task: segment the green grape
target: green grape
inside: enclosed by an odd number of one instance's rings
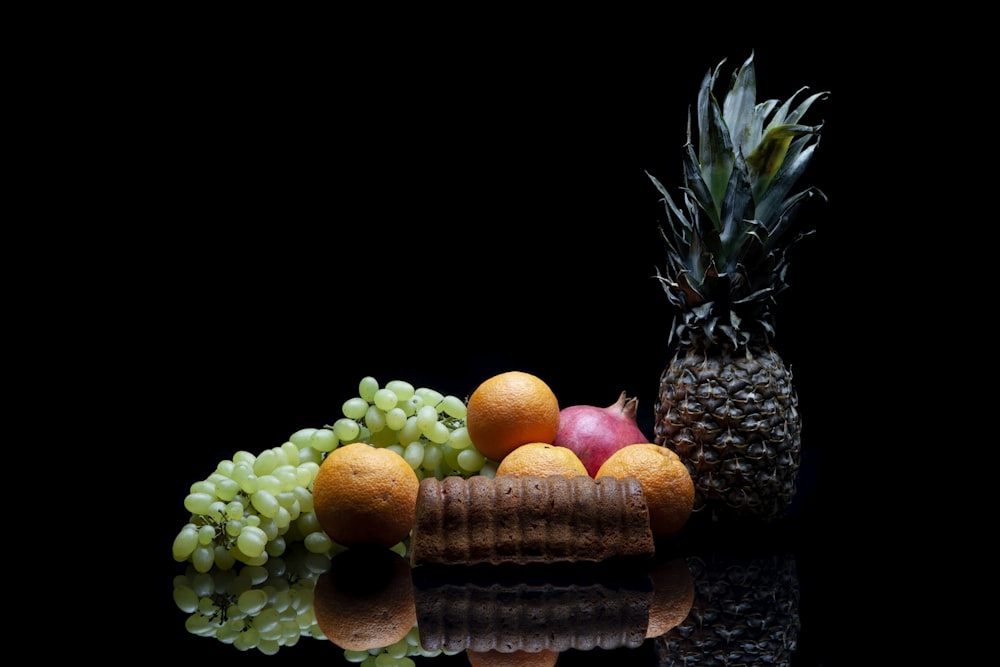
[[[424,444],[418,440],[408,443],[403,451],[403,456],[412,469],[417,469],[422,467],[424,456]]]
[[[371,402],[376,407],[383,412],[391,409],[395,407],[399,401],[399,396],[391,389],[387,388],[383,388],[376,391]]]
[[[411,383],[401,380],[393,380],[386,383],[386,388],[392,391],[397,397],[399,401],[405,401],[415,394],[415,388]]]
[[[418,410],[416,415],[418,428],[420,429],[421,433],[425,434],[435,426],[438,422],[438,414],[434,407],[426,404]]]
[[[214,549],[215,556],[214,563],[214,567],[218,568],[223,571],[231,569],[235,565],[236,561],[234,553],[228,548],[221,544],[215,544]]]
[[[358,423],[345,417],[335,421],[332,429],[335,436],[343,443],[355,440],[360,434],[361,429]]]
[[[402,408],[408,417],[414,415],[424,404],[423,396],[414,395],[402,403]]]
[[[311,445],[309,445],[309,440],[318,429],[312,428],[304,428],[297,431],[290,436],[289,441],[301,449]]]
[[[184,500],[184,507],[193,514],[207,514],[209,510],[209,506],[214,502],[215,498],[213,494],[202,492],[194,492],[187,495]]]
[[[296,467],[297,481],[297,485],[293,491],[300,489],[306,490],[315,478],[319,470],[319,463],[312,461],[303,461]],[[311,492],[306,495],[311,499]],[[304,497],[300,496],[300,505],[303,498]]]
[[[253,464],[253,473],[259,477],[269,474],[278,464],[278,459],[277,455],[273,449],[267,449],[258,454]]]
[[[418,416],[409,416],[404,426],[399,432],[397,436],[401,444],[405,445],[419,440],[421,436],[421,430],[418,424]]]
[[[423,434],[432,442],[440,445],[448,441],[451,435],[451,432],[445,423],[436,420]]]
[[[366,376],[360,380],[358,388],[358,393],[360,397],[370,404],[373,401],[375,393],[379,388],[379,383],[373,376]]]
[[[184,561],[188,559],[199,544],[199,527],[192,523],[187,523],[181,530],[174,539],[173,546],[173,556],[176,561]]]
[[[477,450],[473,448],[468,448],[460,450],[457,459],[457,463],[460,469],[467,473],[475,473],[480,471],[486,463],[486,457]]]
[[[332,541],[326,533],[321,530],[316,530],[306,535],[303,541],[305,546],[310,552],[319,554],[328,553],[331,549],[333,545]]]
[[[443,453],[440,445],[433,443],[428,443],[424,449],[424,454],[422,466],[426,471],[431,471],[438,467],[441,463],[443,458]]]
[[[278,556],[282,555],[285,551],[287,544],[283,536],[278,536],[277,538],[268,541],[265,546],[265,551],[269,557]]]
[[[297,466],[302,462],[301,460],[300,447],[289,441],[282,444],[279,448],[286,460],[286,465]]]
[[[373,434],[383,430],[386,426],[385,413],[376,405],[371,405],[366,412],[364,417],[365,425]]]
[[[399,431],[406,425],[407,416],[403,408],[397,406],[392,408],[385,413],[385,423],[386,427],[394,431]]]
[[[359,397],[354,397],[344,402],[342,409],[344,417],[353,420],[362,419],[369,408],[369,402],[363,398]]]
[[[472,446],[472,442],[468,435],[467,427],[463,425],[457,427],[451,431],[449,442],[454,449],[465,449]]]
[[[251,502],[254,508],[261,515],[265,517],[272,518],[276,515],[280,505],[277,500],[271,492],[265,489],[260,489],[251,496]]]
[[[215,560],[215,551],[211,546],[199,544],[192,552],[189,557],[197,572],[208,572],[214,564]]]
[[[202,545],[208,545],[215,541],[215,528],[209,525],[203,525],[198,530],[198,543]]]
[[[415,394],[421,397],[423,400],[424,405],[428,405],[436,407],[440,404],[444,397],[444,395],[432,389],[424,387],[421,387],[415,390]]]
[[[460,419],[465,418],[467,410],[465,402],[461,399],[452,395],[447,395],[442,400],[440,404],[443,411],[448,415],[455,418]]]
[[[461,450],[454,450],[447,441],[441,445],[443,461],[442,465],[447,471],[453,471],[449,474],[460,474],[460,467],[457,460],[458,454]]]
[[[399,433],[390,429],[382,429],[379,431],[371,434],[371,435],[368,439],[368,443],[376,447],[388,447],[398,443]]]
[[[263,553],[268,540],[266,533],[258,527],[246,526],[240,533],[237,539],[237,545],[242,553],[252,558],[258,557]]]

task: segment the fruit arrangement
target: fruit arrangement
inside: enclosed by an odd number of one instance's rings
[[[240,450],[190,487],[183,503],[190,516],[173,540],[172,558],[188,567],[175,581],[175,603],[188,614],[188,630],[246,649],[272,653],[304,636],[335,639],[350,660],[365,665],[412,665],[411,655],[428,655],[405,599],[390,629],[348,625],[327,602],[351,597],[330,578],[331,564],[347,552],[372,549],[393,559],[391,570],[408,583],[412,539],[423,499],[443,488],[466,494],[463,521],[490,515],[475,502],[491,503],[483,477],[512,481],[506,493],[554,493],[561,483],[539,483],[538,478],[565,476],[594,486],[604,478],[626,480],[640,498],[643,528],[656,540],[671,540],[695,515],[771,521],[781,517],[794,495],[802,431],[791,373],[772,346],[774,297],[786,288],[787,252],[799,237],[788,241],[789,222],[807,199],[822,192],[814,188],[792,193],[818,142],[821,126],[799,123],[820,92],[799,103],[756,102],[756,76],[752,55],[733,75],[727,95],[720,104],[713,91],[720,68],[706,74],[697,103],[698,139],[684,146],[684,185],[679,203],[653,175],[649,178],[663,195],[669,225],[661,230],[667,249],[666,270],[656,274],[679,317],[669,331],[674,355],[660,376],[652,440],[636,424],[637,401],[623,392],[612,405],[562,405],[543,378],[513,369],[484,379],[466,399],[395,379],[383,385],[366,375],[331,424],[294,431],[283,444],[255,453]],[[648,629],[652,638],[683,622],[691,600]],[[313,596],[318,581],[330,592],[318,606]],[[469,661],[486,665],[488,651]]]
[[[238,648],[273,652],[303,636],[323,637],[333,615],[326,606],[318,626],[314,605],[301,602],[332,560],[351,549],[382,549],[401,558],[408,555],[418,490],[423,479],[511,476],[636,477],[648,500],[648,524],[654,537],[667,537],[679,531],[690,513],[694,489],[686,470],[672,451],[647,442],[635,426],[634,409],[575,407],[580,414],[618,410],[617,422],[631,423],[631,428],[611,429],[609,438],[583,438],[564,430],[559,445],[554,445],[563,413],[554,392],[540,377],[520,371],[507,371],[487,379],[465,400],[398,380],[381,385],[371,375],[360,379],[357,395],[343,402],[340,416],[326,427],[298,429],[286,442],[256,454],[241,450],[218,464],[209,476],[192,484],[183,504],[191,515],[173,540],[173,558],[189,567],[175,582],[175,602],[189,615],[188,630],[232,644]],[[370,650],[401,660],[423,649],[402,636]],[[263,587],[277,588],[292,592],[300,604],[260,605]],[[286,556],[294,553],[307,564],[282,581]],[[593,447],[603,464],[592,476],[581,459]],[[344,648],[354,659],[364,650],[353,644]],[[486,442],[487,457],[474,437]],[[622,398],[617,405],[634,405]]]

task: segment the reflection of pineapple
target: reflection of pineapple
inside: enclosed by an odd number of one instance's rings
[[[659,667],[690,666],[709,667],[726,665],[757,666],[788,666],[795,654],[800,627],[799,612],[799,585],[794,555],[740,558],[718,555],[705,557],[691,557],[687,560],[695,581],[695,597],[692,609],[685,621],[654,641]]]
[[[666,274],[657,273],[669,300],[683,315],[670,331],[679,348],[662,374],[655,410],[655,441],[676,451],[685,460],[696,484],[695,512],[718,518],[734,516],[767,520],[778,518],[792,501],[799,464],[801,426],[791,372],[769,343],[774,332],[771,305],[775,296],[786,288],[786,251],[799,237],[787,239],[790,221],[802,202],[821,191],[812,188],[790,195],[819,142],[820,126],[800,125],[799,120],[815,100],[826,93],[812,94],[797,106],[772,100],[756,104],[755,68],[752,54],[732,77],[728,92],[721,106],[712,92],[720,68],[706,74],[697,100],[698,146],[691,145],[690,123],[685,151],[683,201],[679,206],[659,181],[649,176],[664,196],[669,227],[662,232],[667,246]]]

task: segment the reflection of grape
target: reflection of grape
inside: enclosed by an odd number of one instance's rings
[[[302,637],[323,637],[316,625],[313,610],[313,595],[316,578],[330,566],[330,556],[309,551],[303,544],[290,546],[281,556],[268,559],[263,565],[244,564],[225,569],[214,567],[205,572],[198,571],[193,564],[174,580],[173,597],[178,608],[188,614],[184,627],[193,634],[216,639],[243,651],[254,649],[266,654],[275,654],[281,647],[294,645]]]
[[[421,648],[418,629],[416,624],[403,639],[389,646],[363,651],[344,650],[345,659],[349,662],[357,663],[362,667],[416,667],[412,656],[432,658],[441,655],[456,655],[457,651],[427,650]]]

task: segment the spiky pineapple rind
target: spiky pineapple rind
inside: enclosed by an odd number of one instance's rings
[[[801,420],[791,371],[772,348],[750,348],[736,354],[725,348],[706,352],[697,348],[687,348],[673,358],[661,376],[661,388],[655,406],[654,441],[675,451],[686,464],[695,486],[694,516],[704,515],[713,520],[749,519],[771,521],[782,518],[794,497],[801,455]]]

